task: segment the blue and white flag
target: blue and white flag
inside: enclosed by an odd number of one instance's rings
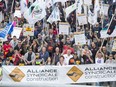
[[[14,28],[13,23],[8,23],[4,29],[4,31],[3,29],[0,33],[0,38],[4,38],[3,39],[8,35],[6,34],[11,34],[13,30],[13,26]]]

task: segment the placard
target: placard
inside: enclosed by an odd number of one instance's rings
[[[77,45],[80,44],[81,45],[86,44],[85,34],[80,34],[78,35],[74,35],[75,41],[76,46]]]
[[[68,35],[69,33],[69,27],[70,27],[69,23],[65,22],[60,22],[59,25],[59,34],[64,34]]]
[[[112,50],[113,51],[115,51],[116,53],[116,39],[114,39]]]
[[[87,24],[87,19],[86,15],[78,15],[77,17],[79,24],[79,25],[83,25]]]
[[[24,24],[23,29],[23,35],[26,36],[34,36],[34,25],[30,24]]]
[[[21,11],[19,10],[15,10],[14,17],[22,18],[21,17]]]
[[[17,40],[20,36],[22,29],[23,28],[18,27],[14,27],[13,31],[11,35],[12,35],[12,39],[14,35],[15,36],[17,37]]]

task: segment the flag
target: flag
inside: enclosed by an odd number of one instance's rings
[[[74,11],[77,7],[77,3],[74,4],[70,6],[65,9],[66,15],[66,19],[70,13]]]
[[[56,2],[60,2],[64,3],[70,0],[53,0],[53,4],[58,3]]]
[[[45,6],[48,8],[50,8],[53,4],[52,0],[45,0]]]
[[[13,31],[15,26],[16,26],[16,22],[14,20],[11,24],[11,26],[9,30],[8,34],[12,34]]]
[[[80,14],[81,14],[83,2],[83,0],[77,0],[76,4],[77,2],[77,4],[78,10],[77,8],[77,13]]]
[[[21,0],[20,2],[21,14],[23,14],[28,8],[28,0]]]
[[[111,35],[113,32],[116,26],[116,15],[113,15],[108,29],[107,34]]]
[[[100,32],[100,34],[101,38],[114,37],[116,36],[116,25],[113,31],[110,35],[108,33],[107,35],[109,24],[107,24]]]
[[[97,13],[100,9],[100,5],[99,0],[95,0],[94,11],[95,14],[97,14]]]
[[[4,38],[3,39],[7,36],[7,34],[12,32],[13,30],[13,23],[8,23],[4,29],[4,31],[3,29],[0,33],[0,38]]]
[[[0,13],[0,24],[2,22],[3,18],[2,11]]]
[[[30,24],[34,24],[38,21],[43,19],[46,15],[45,6],[45,2],[43,1],[39,1],[41,0],[37,1],[39,0],[36,1],[31,5],[27,11],[26,10],[24,14],[25,20],[26,18],[29,23]]]
[[[60,11],[58,7],[55,7],[48,19],[47,22],[51,23],[52,25],[53,22],[60,21]]]
[[[97,22],[97,14],[96,13],[92,13],[89,9],[88,14],[88,22],[93,25],[95,25]]]

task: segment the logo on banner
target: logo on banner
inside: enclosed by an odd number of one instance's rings
[[[74,66],[68,71],[67,75],[75,82],[83,75],[83,72],[75,66]]]
[[[26,31],[33,31],[31,30],[33,29],[28,26],[26,29]]]
[[[20,82],[25,76],[25,74],[17,67],[8,75],[16,82]]]

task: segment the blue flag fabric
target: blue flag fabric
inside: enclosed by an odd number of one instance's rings
[[[12,30],[13,32],[13,27],[14,27],[12,23],[8,23],[4,29],[4,31],[3,29],[0,33],[0,37],[3,38],[5,38],[7,34],[11,34]]]

